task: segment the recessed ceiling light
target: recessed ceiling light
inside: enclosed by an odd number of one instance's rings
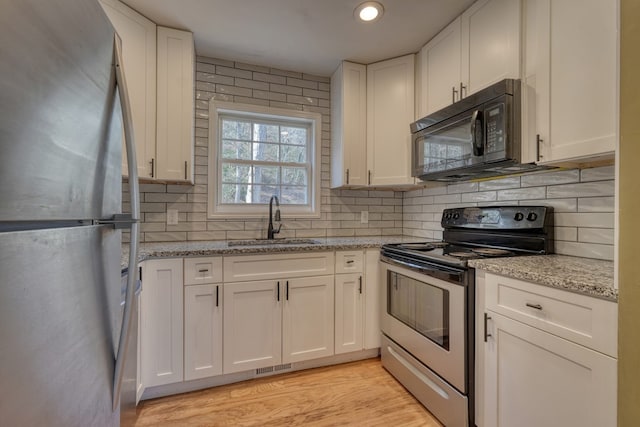
[[[383,6],[379,3],[374,1],[368,1],[361,4],[355,9],[354,14],[357,17],[361,20],[366,22],[370,22],[378,20],[382,17],[384,10]]]

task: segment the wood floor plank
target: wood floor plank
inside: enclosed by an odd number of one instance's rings
[[[256,379],[174,396],[140,402],[136,426],[237,426],[241,427],[310,426],[316,427],[347,426],[385,427],[389,426],[442,427],[439,422],[383,368],[379,358]]]

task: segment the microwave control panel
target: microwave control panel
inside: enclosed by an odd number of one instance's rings
[[[498,104],[494,104],[485,109],[485,115],[486,141],[485,152],[488,153],[499,152],[505,150],[505,106],[503,102]]]

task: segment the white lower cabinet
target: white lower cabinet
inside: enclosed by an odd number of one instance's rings
[[[145,387],[151,387],[183,381],[183,264],[182,259],[159,259],[145,261],[142,266],[143,290],[141,294],[143,311],[142,312],[141,342],[142,381]]]
[[[338,354],[362,350],[363,346],[363,278],[362,273],[353,273],[351,274],[336,274],[335,279],[335,353]]]
[[[272,280],[224,284],[223,359],[223,373],[230,373],[281,364],[281,327],[282,321],[281,310],[281,302],[279,297],[278,282]]]
[[[616,359],[495,313],[488,311],[490,337],[485,348],[485,426],[522,427],[556,426],[561,427],[616,426],[616,384],[617,364]]]
[[[329,356],[333,354],[333,275],[324,276],[232,283],[224,284],[224,319],[223,346],[224,374],[232,373]]]
[[[222,374],[222,331],[223,313],[222,309],[223,289],[222,284],[197,285],[185,286],[184,291],[184,377],[185,381],[203,378]]]
[[[479,308],[476,339],[476,390],[477,400],[476,423],[478,427],[542,426],[575,427],[594,426],[616,426],[617,376],[617,304],[610,302],[476,270],[477,304]]]
[[[334,275],[327,276],[309,277],[285,280],[282,332],[282,363],[292,363],[334,355]]]
[[[221,375],[323,358],[345,353],[380,347],[378,266],[379,250],[375,248],[365,251],[351,251],[200,257],[149,260],[142,263],[143,290],[140,303],[140,362],[141,382],[148,391],[147,396],[165,395],[170,388],[152,388],[187,381],[200,380]]]

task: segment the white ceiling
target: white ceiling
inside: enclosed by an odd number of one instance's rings
[[[366,64],[416,51],[471,4],[474,0],[379,0],[385,7],[384,17],[373,23],[358,22],[353,15],[353,10],[365,0],[122,0],[126,4],[160,25],[189,30],[194,33],[197,55],[231,60],[326,76],[331,75],[342,59]]]

